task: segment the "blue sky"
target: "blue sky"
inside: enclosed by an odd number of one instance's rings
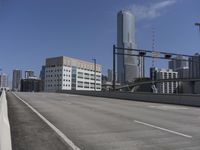
[[[104,72],[112,66],[112,45],[116,43],[116,15],[119,10],[124,9],[129,9],[136,15],[136,43],[139,48],[147,49],[151,49],[152,45],[152,28],[155,28],[155,46],[157,50],[180,53],[193,54],[200,51],[200,35],[197,27],[193,26],[195,22],[200,22],[199,0],[0,0],[0,50],[1,54],[0,61],[0,68],[11,77],[13,69],[17,68],[23,70],[30,69],[34,70],[38,74],[47,57],[65,55],[86,60],[90,60],[95,57],[98,63],[102,64]],[[165,67],[165,64],[156,60],[156,64],[161,67]]]

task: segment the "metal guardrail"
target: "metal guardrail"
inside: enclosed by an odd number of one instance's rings
[[[3,89],[0,99],[0,150],[12,150],[11,139],[10,126],[8,116],[8,110],[7,103],[6,94],[4,90]]]

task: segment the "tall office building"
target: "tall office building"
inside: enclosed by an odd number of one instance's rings
[[[185,67],[188,67],[188,59],[186,57],[182,56],[177,56],[176,58],[170,61],[169,62],[169,68],[173,70],[177,70]]]
[[[126,10],[123,10],[119,12],[117,16],[117,47],[124,48],[136,48],[135,39],[134,32],[135,34],[135,21],[134,17],[131,12]],[[135,56],[121,55],[117,55],[117,78],[119,83],[123,84],[125,83],[134,81],[134,79],[138,77],[138,58]],[[129,54],[136,54],[135,52],[131,51],[118,49],[117,51],[118,53]]]
[[[154,81],[161,79],[173,79],[178,77],[178,73],[174,71],[171,69],[161,69],[157,68],[153,67],[155,68],[150,68],[150,75],[151,79],[154,79]],[[175,93],[177,86],[178,88],[178,83],[176,81],[170,82],[164,82],[158,83],[157,82],[156,87],[158,91],[158,93],[162,93],[169,94]]]
[[[113,81],[113,71],[110,69],[108,69],[107,72],[108,81],[111,82]]]
[[[18,70],[17,69],[13,70],[12,87],[12,90],[15,91],[20,91],[21,85],[22,74],[22,70]]]
[[[190,58],[189,59],[189,77],[192,78],[200,78],[200,54],[198,53],[195,54],[195,55]]]
[[[3,88],[7,88],[8,86],[8,76],[6,74],[2,73],[0,76],[0,87]]]
[[[47,58],[46,60],[45,71],[45,83],[44,90],[48,92],[53,92],[61,90],[88,90],[92,91],[96,90],[97,91],[101,91],[101,83],[102,85],[101,76],[101,65],[97,64],[96,65],[96,73],[95,71],[95,67],[93,62],[84,61],[82,60],[64,56],[60,56],[62,57]]]
[[[27,79],[31,77],[34,77],[34,71],[30,70],[26,70],[28,71],[25,71],[25,79]]]
[[[139,72],[138,77],[141,78],[145,77],[145,65],[144,67],[145,63],[145,59],[144,61],[145,58],[141,56],[139,57],[138,58],[138,74]]]
[[[189,67],[188,58],[187,58],[183,56],[178,56],[173,60],[169,61],[169,69],[173,69],[171,70],[178,72],[178,78],[188,78],[189,76]]]
[[[41,85],[40,90],[43,91],[44,91],[45,81],[45,66],[42,66],[42,68],[40,72],[40,76],[41,82],[40,87]]]

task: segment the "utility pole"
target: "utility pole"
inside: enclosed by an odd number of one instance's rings
[[[116,63],[115,56],[115,52],[116,48],[114,44],[113,47],[113,91],[115,91],[115,87],[116,77],[115,64]]]
[[[95,58],[91,60],[95,61],[94,62],[94,81],[95,79],[94,87],[94,91],[96,91],[96,59]]]

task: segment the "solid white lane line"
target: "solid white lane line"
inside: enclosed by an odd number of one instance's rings
[[[37,115],[47,124],[49,125],[49,127],[53,129],[59,136],[62,140],[74,150],[82,150],[74,144],[68,137],[57,128],[49,121],[43,116],[35,109],[28,103],[18,96],[17,94],[13,93],[14,95],[26,105]]]
[[[192,138],[192,136],[188,135],[178,132],[164,128],[150,124],[136,120],[133,121],[136,122],[136,123],[144,125],[157,129],[171,133],[181,136],[188,138]]]

